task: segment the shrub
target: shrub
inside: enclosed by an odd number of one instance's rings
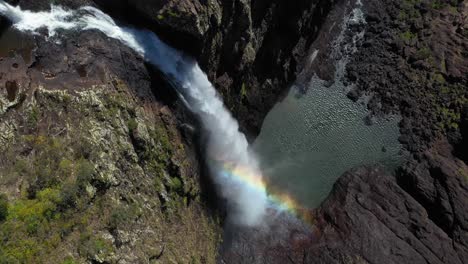
[[[400,34],[400,38],[405,41],[410,41],[417,38],[416,34],[412,33],[412,32],[408,30]]]
[[[58,210],[63,212],[67,209],[75,207],[78,199],[79,187],[75,184],[65,184],[62,188],[60,195],[60,201],[58,204]]]
[[[127,124],[128,128],[131,134],[132,133],[138,128],[138,124],[136,120],[132,118],[132,119],[129,120]]]
[[[83,159],[81,159],[77,162],[76,167],[77,182],[80,186],[84,186],[83,185],[91,180],[95,171],[95,169],[92,163],[87,160]]]
[[[174,177],[175,178],[170,178],[169,182],[168,183],[168,187],[169,187],[171,191],[178,192],[184,191],[183,190],[183,185],[182,181],[178,178]]]
[[[424,47],[417,51],[416,55],[418,59],[423,60],[430,58],[432,56],[432,52],[428,47]]]

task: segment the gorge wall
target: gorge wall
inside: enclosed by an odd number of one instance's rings
[[[46,40],[47,32],[43,31],[36,35],[21,35],[21,45],[1,59],[2,96],[1,105],[2,132],[0,226],[3,246],[0,250],[2,263],[145,263],[178,261],[185,263],[215,263],[222,216],[210,207],[209,191],[200,191],[207,186],[199,184],[206,180],[197,151],[194,120],[162,75],[129,49],[95,31],[65,32],[58,42]],[[315,3],[305,2],[286,13],[282,13],[285,3],[256,2],[254,6],[246,1],[219,3],[213,12],[213,3],[188,2],[181,6],[172,1],[156,2],[152,8],[142,7],[143,1],[112,3],[101,1],[61,1],[55,3],[72,9],[85,4],[98,5],[124,21],[141,24],[156,31],[172,43],[198,58],[234,112],[243,117],[243,129],[256,135],[264,115],[280,96],[280,90],[293,80],[297,57],[291,55],[299,49],[305,54],[305,44],[315,26],[309,13],[327,12]],[[50,1],[6,1],[37,12],[50,9]],[[9,22],[2,18],[2,34],[21,34],[9,30]],[[212,22],[210,30],[189,27],[205,23]],[[284,19],[290,20],[289,28],[282,28]],[[304,24],[298,32],[297,24]],[[135,12],[128,15],[124,10]]]
[[[43,36],[26,37],[32,45],[0,59],[0,182],[0,232],[3,246],[0,250],[0,259],[7,263],[166,263],[172,261],[187,263],[216,263],[223,215],[210,207],[209,186],[201,185],[207,179],[197,152],[195,123],[162,75],[129,49],[96,31],[68,33],[61,43],[46,42]],[[354,100],[371,95],[368,106],[374,115],[397,113],[402,114],[401,139],[411,157],[395,176],[376,168],[364,167],[347,172],[336,184],[328,199],[312,213],[316,224],[309,233],[301,227],[289,226],[287,243],[276,243],[274,234],[263,238],[256,251],[228,252],[221,261],[228,263],[264,263],[287,263],[461,263],[468,257],[467,174],[467,53],[467,5],[462,1],[434,1],[424,0],[363,1],[367,27],[362,44],[348,66],[347,80],[357,84],[348,96]],[[305,82],[313,73],[330,81],[334,70],[327,61],[338,22],[353,1],[285,1],[241,0],[149,1],[64,0],[52,2],[71,8],[94,4],[122,21],[152,29],[170,44],[187,52],[197,59],[245,131],[253,138],[258,132],[264,116],[296,77]],[[50,0],[10,0],[9,2],[35,11],[50,9]],[[320,51],[313,64],[307,60],[316,48]],[[247,236],[239,243],[257,243],[254,237]],[[1,19],[2,31],[8,30],[8,22]]]

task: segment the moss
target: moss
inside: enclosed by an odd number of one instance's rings
[[[440,68],[442,72],[445,72],[443,73],[447,72],[446,61],[447,60],[443,59],[442,58]]]
[[[201,264],[202,262],[201,263],[200,257],[194,256],[192,256],[190,262],[190,264]]]
[[[446,86],[442,86],[440,90],[442,94],[449,94],[450,93],[450,89]]]
[[[448,8],[449,12],[454,15],[458,13],[458,11],[457,7],[453,6],[450,5]]]

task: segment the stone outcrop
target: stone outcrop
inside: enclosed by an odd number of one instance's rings
[[[453,237],[451,233],[444,231],[431,216],[432,212],[425,207],[414,197],[414,193],[408,193],[399,185],[394,177],[379,169],[362,167],[348,172],[339,179],[329,197],[317,211],[317,225],[318,239],[315,247],[308,251],[309,257],[308,263],[464,263],[468,253],[466,245],[466,233]],[[462,187],[466,193],[466,181],[446,188],[457,193]],[[466,198],[462,196],[458,198],[456,208]],[[458,217],[464,218],[464,211],[457,211]],[[434,212],[441,212],[439,206],[433,206]],[[460,231],[465,228],[456,229]]]

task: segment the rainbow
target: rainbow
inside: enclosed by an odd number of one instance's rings
[[[302,206],[289,194],[282,192],[264,179],[263,175],[246,166],[241,166],[226,162],[222,162],[223,166],[222,174],[234,180],[237,180],[253,190],[267,194],[268,199],[275,209],[281,212],[287,212],[302,220],[307,223],[311,224],[313,223],[311,214],[309,210]]]

